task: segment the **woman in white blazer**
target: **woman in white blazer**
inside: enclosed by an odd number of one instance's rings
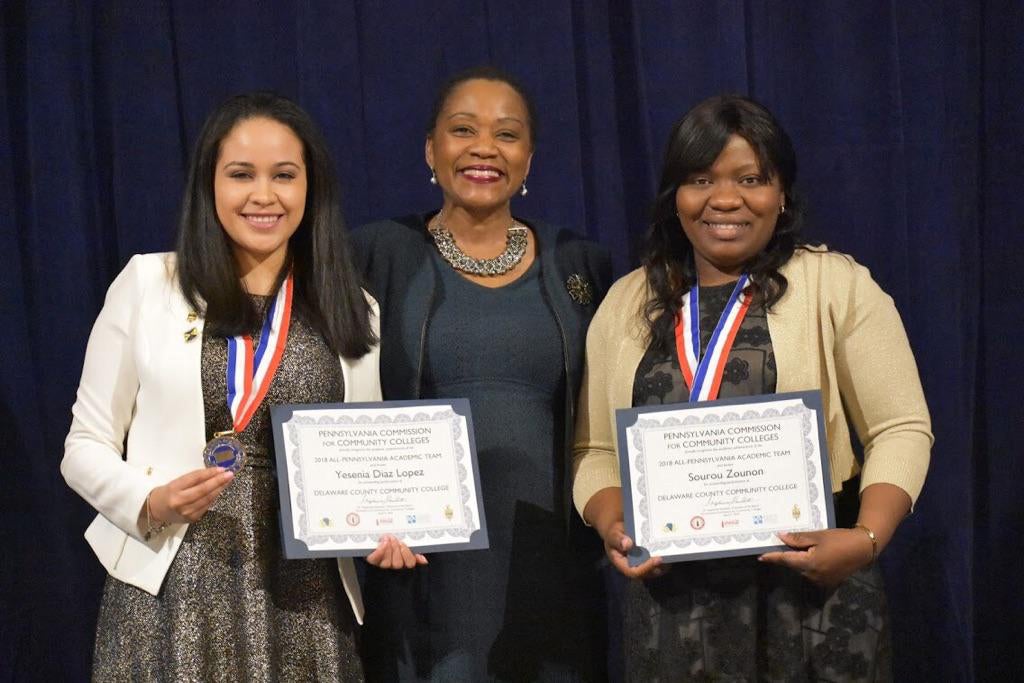
[[[93,677],[98,680],[362,680],[354,634],[364,612],[352,560],[285,560],[281,554],[269,404],[380,400],[376,303],[361,290],[351,265],[327,146],[309,117],[296,104],[272,94],[256,93],[226,100],[208,119],[197,141],[183,201],[176,254],[135,255],[111,286],[91,335],[61,469],[67,483],[99,512],[85,536],[108,573],[97,628]],[[389,538],[368,559],[377,565],[403,567],[423,560]]]

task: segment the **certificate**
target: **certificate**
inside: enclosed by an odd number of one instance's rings
[[[637,546],[628,559],[634,566],[655,555],[669,562],[755,554],[784,547],[776,533],[834,528],[835,521],[820,391],[809,391],[617,410],[617,424],[625,529]]]
[[[488,548],[488,540],[480,489],[471,415],[467,399],[271,406],[280,499],[282,542],[286,558],[365,556],[376,548],[382,535],[394,535],[419,553]]]

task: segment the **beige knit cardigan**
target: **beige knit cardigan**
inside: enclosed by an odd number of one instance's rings
[[[767,320],[777,366],[777,393],[821,389],[824,407],[833,491],[840,491],[843,482],[861,473],[861,490],[879,481],[896,485],[916,501],[926,476],[933,439],[928,412],[917,369],[902,322],[892,300],[871,278],[868,270],[843,254],[816,249],[800,250],[780,269],[790,283],[785,294],[769,311]],[[573,461],[573,498],[580,515],[591,497],[602,488],[620,486],[614,411],[631,406],[634,375],[647,346],[647,332],[641,311],[649,296],[644,269],[637,269],[615,283],[599,308],[589,329],[586,348],[586,365],[579,400]],[[863,446],[864,466],[857,463],[850,439],[848,419]]]

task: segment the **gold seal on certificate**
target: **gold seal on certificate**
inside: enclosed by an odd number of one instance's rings
[[[393,535],[418,552],[488,548],[486,524],[483,512],[469,404],[465,399],[440,400],[342,404],[275,406],[271,408],[279,485],[283,547],[287,558],[327,556],[364,556],[375,549],[382,535]]]
[[[637,544],[630,563],[638,564],[652,555],[670,562],[756,554],[782,546],[776,533],[835,527],[829,467],[820,392],[811,391],[617,410],[619,452],[626,531]]]

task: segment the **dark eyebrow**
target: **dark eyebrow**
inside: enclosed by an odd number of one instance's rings
[[[521,125],[525,125],[523,121],[517,117],[511,116],[506,116],[497,118],[497,122],[513,122],[518,123]],[[474,114],[469,112],[455,112],[450,114],[448,118],[450,120],[459,116],[463,116],[474,119],[478,117]]]
[[[223,168],[226,168],[234,166],[238,166],[247,169],[252,169],[256,167],[250,162],[236,161],[231,161],[224,164]],[[275,167],[290,166],[298,169],[302,167],[298,164],[290,161],[281,161],[274,164]]]

